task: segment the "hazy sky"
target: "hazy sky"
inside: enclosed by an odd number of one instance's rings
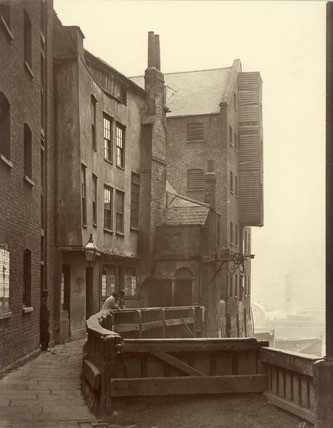
[[[276,2],[216,1],[122,1],[100,0],[54,0],[54,7],[64,25],[79,25],[85,36],[85,48],[106,61],[127,76],[142,75],[147,65],[147,33],[152,30],[161,37],[161,71],[168,72],[207,69],[231,66],[234,59],[239,58],[242,63],[243,71],[260,71],[263,81],[264,175],[265,227],[252,229],[252,251],[255,255],[252,276],[252,298],[265,303],[271,301],[282,302],[285,275],[290,275],[291,282],[295,287],[301,303],[310,305],[321,302],[324,294],[325,169],[325,2],[280,1]]]

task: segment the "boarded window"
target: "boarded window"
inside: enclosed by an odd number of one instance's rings
[[[136,228],[140,227],[139,226],[139,204],[140,182],[140,175],[135,173],[132,173],[131,190],[131,227]]]
[[[188,190],[204,190],[204,170],[202,169],[189,169],[187,173],[187,186]]]
[[[214,160],[208,160],[207,163],[207,171],[210,172],[214,172]]]
[[[93,174],[92,177],[92,185],[93,183],[92,192],[92,208],[93,220],[93,224],[97,225],[97,176]]]
[[[96,106],[97,102],[96,98],[92,95],[91,96],[91,126],[92,142],[92,146],[95,151],[97,149],[96,142]]]
[[[187,124],[187,141],[199,141],[204,139],[204,128],[203,123],[190,123],[192,124]]]

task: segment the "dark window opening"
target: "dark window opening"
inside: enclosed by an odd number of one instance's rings
[[[24,251],[23,258],[23,305],[26,307],[31,307],[31,251],[27,249]]]
[[[28,125],[24,123],[24,175],[27,177],[32,178],[32,134],[30,129]]]
[[[4,94],[0,92],[0,125],[1,123],[0,130],[0,153],[4,156],[10,161],[10,106],[8,101]]]
[[[92,205],[93,223],[95,225],[97,225],[97,176],[93,174],[92,177],[93,186],[92,193]]]
[[[86,189],[86,166],[82,164],[81,165],[81,189],[82,209],[82,224],[86,226],[87,224],[87,208]]]
[[[95,151],[97,149],[96,144],[96,106],[97,102],[96,98],[92,95],[91,96],[91,124],[92,142],[92,146]]]
[[[11,25],[11,11],[10,0],[3,0],[0,4],[0,14],[5,22],[8,28],[10,29]]]
[[[140,175],[132,172],[131,191],[131,227],[136,228],[140,227],[139,226],[139,205],[140,183]]]

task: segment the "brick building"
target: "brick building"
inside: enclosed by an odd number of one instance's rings
[[[40,312],[41,290],[49,288],[48,306],[51,312],[51,331],[53,316],[53,289],[55,252],[53,237],[54,230],[53,217],[54,208],[53,195],[54,184],[53,157],[53,70],[52,66],[53,14],[52,2],[46,1],[33,2],[3,1],[0,5],[0,195],[1,202],[0,207],[0,336],[1,347],[0,374],[5,368],[12,367],[19,360],[39,349],[40,337]]]

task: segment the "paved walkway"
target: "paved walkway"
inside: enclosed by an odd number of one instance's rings
[[[51,349],[51,352],[43,352],[35,359],[27,363],[0,380],[0,428],[12,427],[17,428],[93,428],[117,428],[121,425],[104,422],[97,419],[90,411],[86,405],[80,389],[80,378],[82,363],[82,348],[84,341],[80,341],[57,346]]]

